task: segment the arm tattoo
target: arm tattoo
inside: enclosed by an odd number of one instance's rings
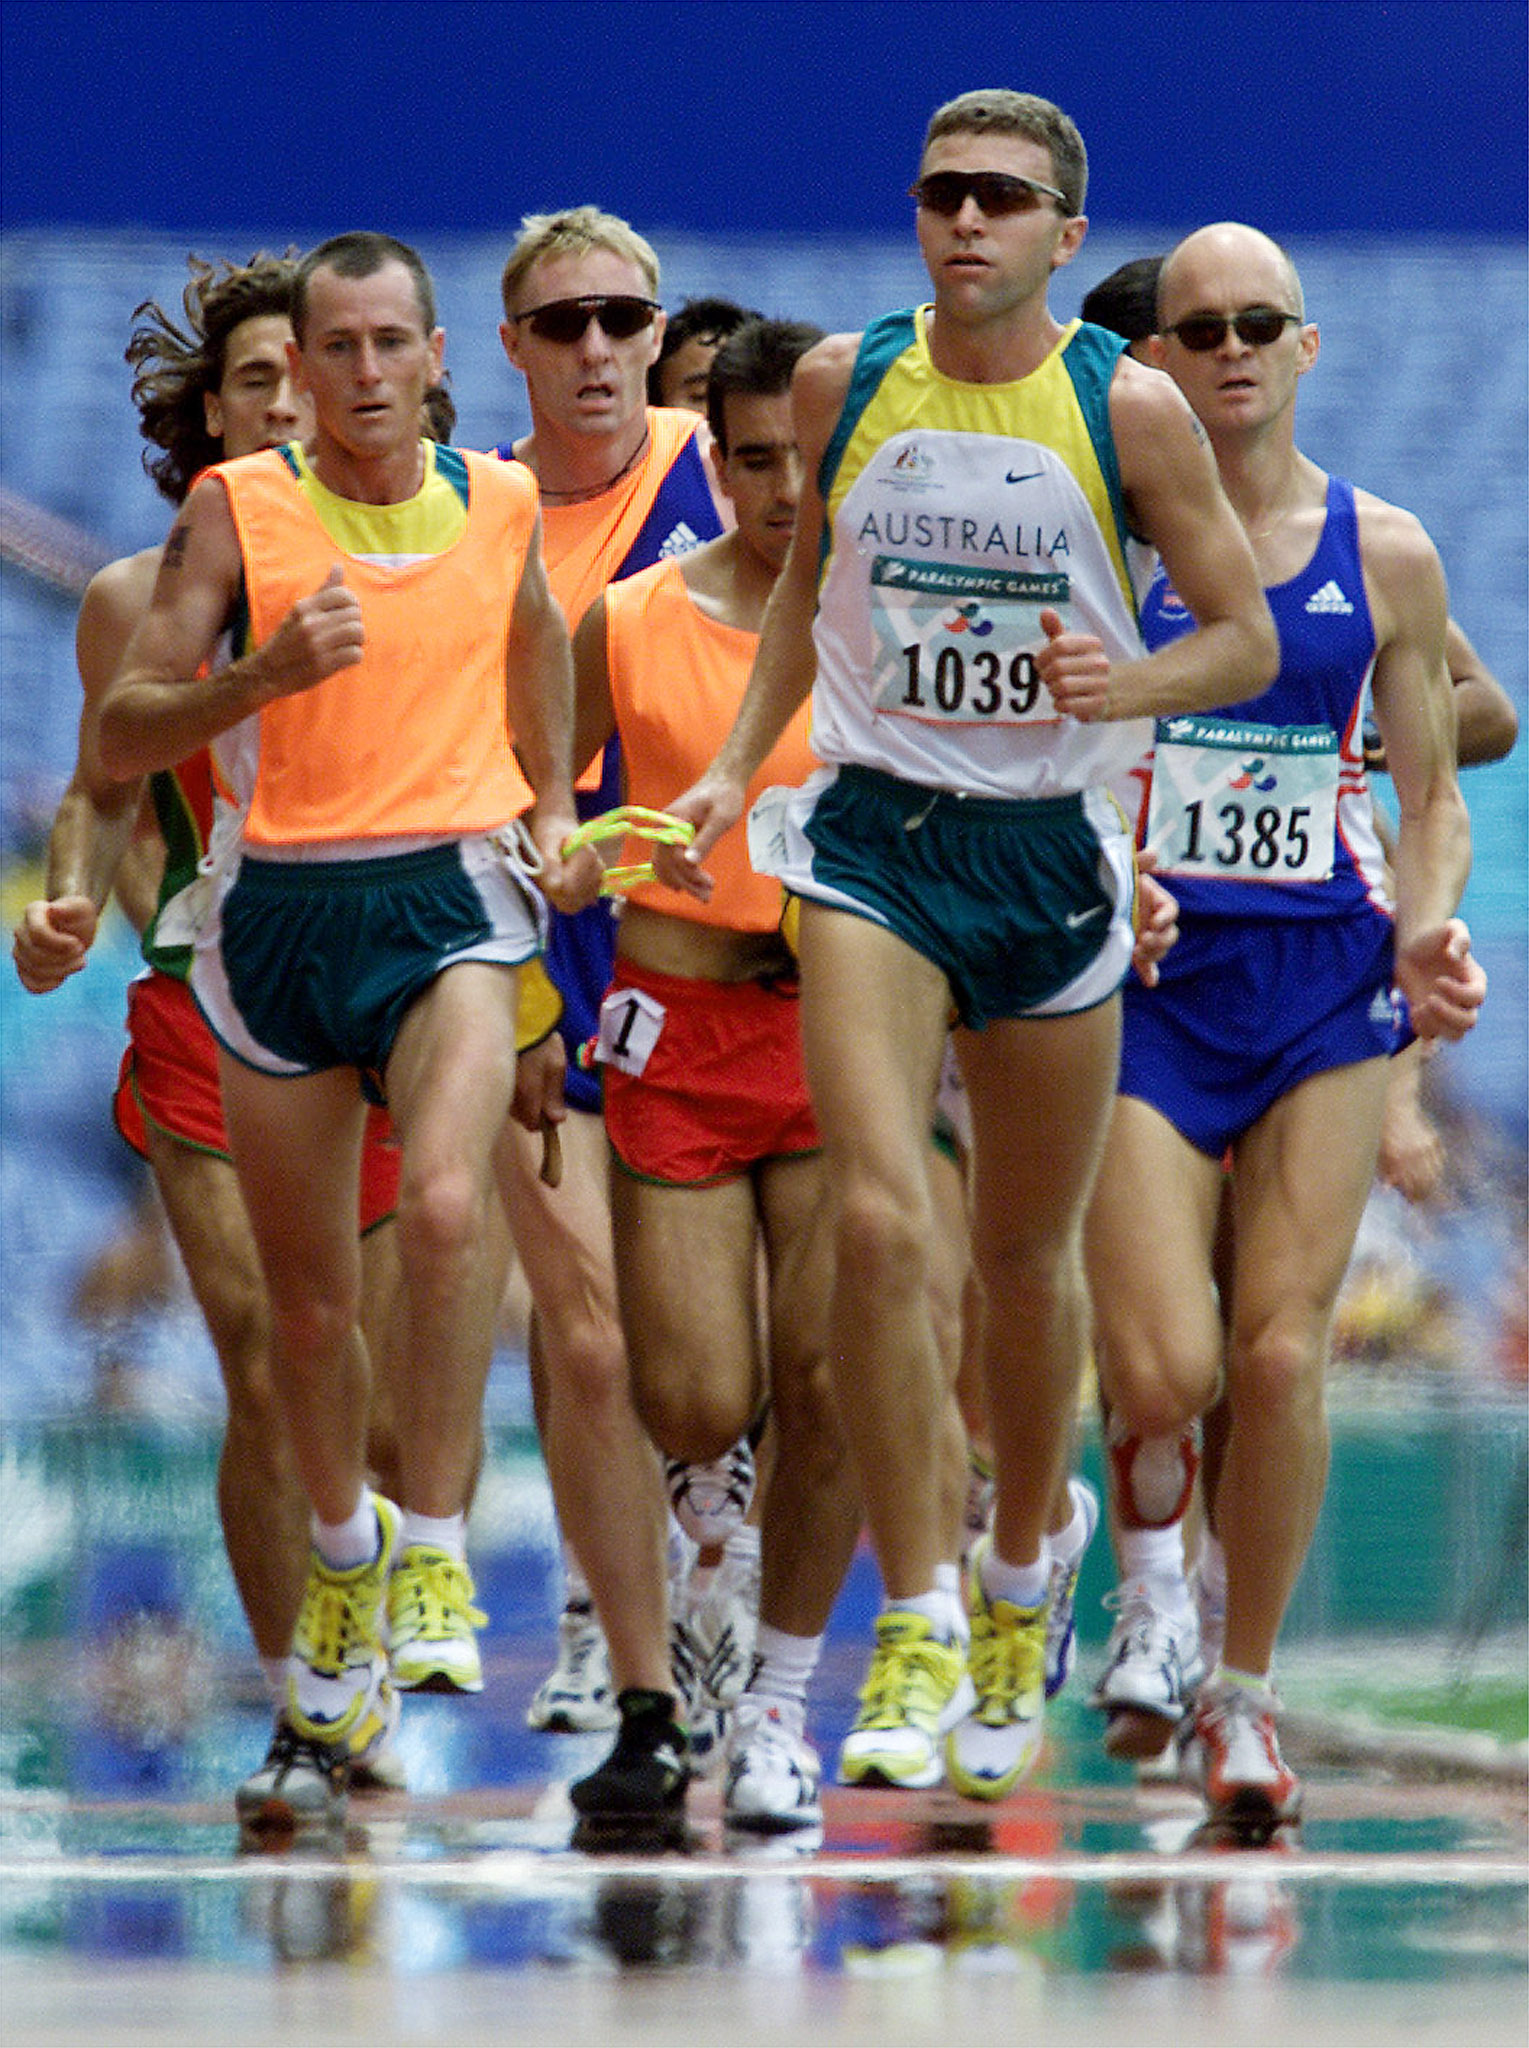
[[[175,525],[164,546],[161,565],[164,569],[173,570],[182,566],[189,542],[189,532],[184,520]]]

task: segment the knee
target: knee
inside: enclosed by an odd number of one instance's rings
[[[272,1300],[273,1351],[299,1372],[310,1361],[326,1361],[336,1357],[351,1340],[358,1326],[358,1303],[354,1298],[312,1295]]]
[[[1262,1416],[1285,1416],[1323,1400],[1325,1349],[1319,1341],[1293,1329],[1271,1326],[1252,1335],[1235,1339],[1229,1358],[1229,1389],[1238,1408],[1252,1407]]]
[[[262,1428],[275,1422],[277,1407],[271,1368],[271,1316],[265,1288],[258,1272],[231,1265],[218,1275],[214,1285],[199,1290],[199,1301],[219,1363],[228,1406],[231,1428],[247,1421]]]
[[[1096,1347],[1101,1387],[1112,1419],[1112,1428],[1142,1438],[1175,1437],[1189,1428],[1214,1402],[1220,1389],[1221,1363],[1219,1353],[1194,1349],[1130,1348],[1102,1340]]]
[[[901,1297],[926,1291],[928,1283],[930,1217],[923,1203],[901,1201],[895,1189],[870,1181],[855,1181],[843,1192],[838,1211],[836,1242],[839,1274],[850,1278],[858,1290],[874,1290],[878,1298]]]
[[[707,1464],[724,1457],[746,1431],[752,1417],[736,1403],[725,1398],[720,1390],[692,1386],[682,1389],[633,1384],[638,1417],[650,1438],[664,1456],[691,1464]]]
[[[626,1345],[616,1318],[587,1304],[577,1307],[564,1303],[547,1309],[537,1304],[534,1317],[538,1340],[537,1348],[550,1399],[554,1404],[589,1418],[631,1401]]]
[[[454,1166],[438,1169],[424,1177],[405,1184],[399,1192],[398,1233],[400,1257],[414,1275],[456,1265],[482,1242],[486,1216],[486,1195],[465,1168]]]

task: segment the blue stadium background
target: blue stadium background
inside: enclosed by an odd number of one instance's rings
[[[142,474],[121,351],[136,301],[179,294],[187,249],[236,257],[354,226],[381,226],[419,242],[437,278],[464,444],[482,446],[524,427],[524,400],[495,340],[498,265],[523,212],[591,198],[630,216],[660,249],[667,302],[707,290],[842,328],[921,293],[905,192],[930,108],[971,84],[1014,83],[1052,96],[1078,118],[1092,155],[1089,241],[1054,293],[1064,316],[1104,272],[1212,217],[1248,218],[1286,240],[1301,267],[1324,353],[1302,394],[1302,442],[1321,462],[1416,510],[1441,545],[1456,611],[1525,714],[1529,519],[1526,515],[1525,12],[1519,4],[1378,5],[1366,0],[1074,0],[1074,4],[752,4],[752,0],[616,5],[54,4],[7,0],[0,8],[1,245],[0,482],[120,553],[162,536],[166,512]],[[103,1117],[133,949],[120,931],[84,977],[43,1005],[0,976],[0,1415],[72,1404],[91,1369],[63,1314],[74,1279],[127,1197],[121,1148]],[[1509,761],[1468,778],[1478,855],[1465,907],[1494,984],[1485,1023],[1449,1060],[1450,1077],[1522,1167],[1526,1114],[1526,799],[1523,742]],[[78,692],[70,645],[74,602],[8,563],[0,571],[0,837],[9,917],[72,759]]]

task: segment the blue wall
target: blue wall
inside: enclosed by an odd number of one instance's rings
[[[240,228],[302,241],[363,224],[406,234],[505,228],[527,211],[593,197],[648,227],[739,233],[883,232],[907,224],[906,188],[927,114],[938,101],[976,84],[1011,83],[1051,96],[1077,118],[1094,160],[1090,212],[1098,223],[1244,217],[1278,233],[1365,231],[1522,236],[1525,230],[1526,11],[1520,0],[1378,4],[1376,0],[1000,0],[783,0],[471,5],[449,0],[287,0],[287,4],[3,0],[3,211],[6,224]]]

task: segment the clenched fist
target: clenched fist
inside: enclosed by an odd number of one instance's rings
[[[336,563],[317,590],[296,602],[259,654],[273,697],[305,691],[341,668],[358,664],[364,652],[364,628],[360,600],[345,584],[343,566]]]

